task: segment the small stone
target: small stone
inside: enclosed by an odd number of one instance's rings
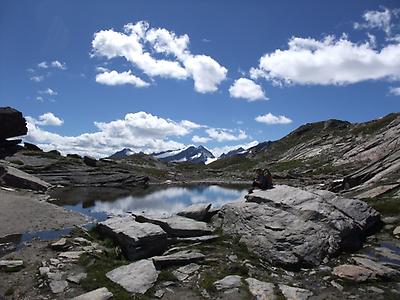
[[[158,298],[162,298],[166,291],[162,289],[161,290],[157,290],[154,294],[155,297]]]
[[[235,275],[231,275],[224,277],[224,278],[213,283],[213,284],[217,290],[226,290],[235,288],[243,286],[242,285],[242,280],[241,276]]]
[[[46,275],[50,272],[50,268],[48,267],[39,267],[39,272],[40,276],[48,276]]]
[[[50,258],[50,264],[54,266],[58,266],[56,265],[60,264],[60,260],[54,258]]]
[[[263,282],[253,278],[247,278],[246,281],[248,284],[250,293],[253,295],[254,299],[259,300],[263,300],[267,299],[272,300],[278,299],[277,298],[274,291],[275,286],[273,283]]]
[[[229,255],[228,258],[229,261],[233,262],[237,262],[238,258],[237,255]]]
[[[114,296],[113,295],[111,292],[109,292],[107,288],[103,287],[81,295],[71,299],[72,300],[107,300]]]
[[[77,260],[79,259],[81,255],[85,253],[85,251],[70,251],[68,252],[64,252],[59,254],[58,257],[63,258],[69,260]]]
[[[332,283],[330,284],[339,290],[339,291],[343,291],[344,287],[338,283],[333,280],[329,283]]]
[[[172,272],[175,277],[180,281],[184,281],[185,280],[191,275],[196,272],[200,269],[200,266],[194,263],[192,263],[186,266],[183,266]]]
[[[341,265],[334,268],[332,273],[337,276],[341,278],[343,278],[351,280],[358,282],[362,282],[374,277],[374,275],[372,271],[366,268],[354,265],[353,265],[343,264],[345,265]]]
[[[85,273],[78,273],[80,274],[72,275],[71,275],[67,277],[67,281],[72,283],[79,284],[83,279],[87,278],[87,274]]]
[[[48,279],[56,281],[58,281],[62,279],[62,276],[63,274],[59,272],[48,272],[46,275]]]
[[[279,287],[282,293],[286,298],[286,299],[301,300],[305,300],[312,296],[313,294],[312,292],[308,290],[295,287],[288,286],[283,284],[279,284]]]
[[[50,246],[53,250],[60,251],[65,250],[67,246],[67,242],[66,238],[62,238],[57,241],[51,244]]]
[[[385,291],[381,289],[373,286],[371,286],[367,288],[369,289],[367,290],[374,292],[374,293],[383,294],[384,292]]]
[[[49,285],[51,290],[53,294],[58,294],[64,292],[64,291],[68,286],[68,285],[67,281],[63,280],[52,280]]]
[[[82,237],[76,237],[75,239],[74,237],[74,242],[79,243],[77,244],[88,246],[88,245],[92,245],[92,242]]]
[[[400,236],[400,226],[397,226],[393,231],[393,235],[397,236],[395,237]]]
[[[17,271],[23,268],[24,266],[24,262],[21,260],[0,260],[0,269],[2,269],[6,271]]]
[[[388,224],[395,224],[399,222],[400,220],[398,217],[386,217],[382,219],[383,223]]]

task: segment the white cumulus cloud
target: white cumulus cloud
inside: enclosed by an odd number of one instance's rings
[[[254,119],[258,122],[268,124],[288,124],[292,123],[292,120],[287,117],[282,115],[276,116],[271,113],[266,113],[268,114],[258,116]]]
[[[44,80],[44,76],[38,75],[34,75],[36,76],[33,76],[29,79],[36,82],[40,82]]]
[[[146,21],[141,21],[134,24],[130,23],[124,26],[124,32],[119,32],[112,29],[99,31],[95,33],[92,43],[92,56],[104,57],[110,59],[117,57],[123,57],[134,66],[151,78],[156,77],[172,78],[182,80],[189,78],[193,78],[195,90],[201,93],[214,92],[218,89],[219,84],[226,79],[227,69],[221,65],[211,57],[206,55],[193,55],[189,48],[189,38],[186,34],[179,36],[173,32],[163,28],[150,28],[150,26]],[[156,53],[160,54],[157,58],[153,57]]]
[[[49,112],[47,113],[45,113],[39,116],[38,119],[35,119],[31,117],[27,117],[28,121],[28,122],[32,123],[36,125],[49,126],[61,126],[64,122],[64,121],[53,114],[54,113]]]
[[[66,68],[66,64],[63,62],[61,62],[57,60],[53,61],[49,64],[54,68],[65,70]]]
[[[216,147],[209,150],[215,155],[213,156],[218,157],[224,153],[228,153],[230,151],[235,150],[239,148],[242,148],[246,150],[257,145],[259,142],[255,140],[253,141],[248,143],[242,144],[232,145],[230,146]]]
[[[150,84],[144,81],[140,78],[132,74],[131,70],[119,73],[117,71],[113,70],[114,71],[106,71],[102,73],[97,74],[96,77],[96,82],[111,86],[129,84],[133,85],[137,87],[146,87],[150,85]]]
[[[247,134],[243,130],[239,130],[237,134],[235,135],[233,131],[224,129],[208,128],[210,129],[206,129],[206,133],[207,133],[210,139],[215,140],[219,142],[228,141],[234,141],[243,140],[248,138]]]
[[[399,12],[399,9],[391,10],[383,7],[381,11],[374,10],[366,11],[363,15],[364,22],[360,23],[356,22],[353,27],[356,29],[379,29],[385,32],[387,36],[391,35],[392,28],[393,26],[392,21],[393,17],[396,17]]]
[[[210,141],[211,139],[207,137],[201,137],[197,135],[195,135],[192,137],[192,141],[195,143],[206,143]]]
[[[288,49],[283,50],[279,49],[264,55],[260,59],[258,68],[251,68],[250,73],[253,79],[263,77],[277,84],[323,85],[340,85],[351,84],[368,80],[389,79],[396,80],[400,80],[400,43],[389,44],[380,49],[374,49],[374,45],[369,42],[361,43],[352,43],[346,35],[338,39],[333,36],[328,36],[321,40],[306,38],[292,37],[288,44]]]
[[[25,139],[28,141],[36,144],[45,150],[57,149],[64,154],[69,153],[77,153],[81,155],[92,155],[96,157],[103,157],[111,154],[124,148],[130,148],[136,152],[143,151],[146,153],[151,153],[184,148],[185,144],[169,139],[172,137],[180,137],[191,133],[195,123],[187,120],[177,121],[166,119],[144,112],[127,113],[124,118],[108,122],[94,122],[98,130],[92,133],[85,133],[75,136],[65,136],[44,130],[41,126],[49,123],[52,118],[47,113],[41,116],[48,115],[45,117],[36,119],[31,117],[27,117],[28,129],[28,133]]]
[[[58,95],[58,93],[50,88],[47,88],[47,89],[39,91],[40,94],[48,95],[50,96],[54,96]]]
[[[261,86],[257,84],[252,80],[245,78],[240,78],[236,80],[235,81],[229,89],[230,96],[234,98],[242,98],[246,99],[250,101],[262,100],[266,100],[267,98]]]
[[[400,87],[391,87],[389,91],[390,93],[390,94],[398,96],[400,96]]]

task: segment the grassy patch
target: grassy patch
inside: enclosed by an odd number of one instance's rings
[[[115,299],[132,299],[131,294],[126,291],[118,285],[112,282],[107,278],[105,274],[110,271],[122,265],[128,264],[128,262],[111,256],[104,255],[96,257],[91,256],[86,254],[81,257],[78,263],[85,268],[88,275],[86,279],[82,280],[80,284],[82,288],[86,291],[90,291],[98,288],[105,287],[110,290],[113,294]]]
[[[15,160],[10,160],[10,163],[17,165],[24,165],[24,162],[22,160],[14,159]]]
[[[13,295],[15,290],[14,287],[9,287],[5,292],[4,296],[5,294],[5,296],[9,296]]]
[[[370,134],[374,133],[390,124],[391,122],[399,116],[399,114],[390,114],[380,119],[375,120],[356,127],[352,130],[352,133],[357,135],[362,134]]]
[[[251,170],[256,166],[258,162],[242,156],[233,156],[235,157],[230,157],[217,160],[207,165],[208,168],[213,169],[219,169],[236,170],[240,171]]]
[[[304,165],[304,162],[301,160],[290,160],[286,161],[282,161],[272,164],[271,169],[271,171],[280,172],[285,171],[289,171],[295,169]]]

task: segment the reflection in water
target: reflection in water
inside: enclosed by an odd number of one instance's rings
[[[115,215],[130,212],[155,216],[168,216],[178,212],[190,205],[198,203],[212,203],[212,207],[216,208],[228,202],[243,201],[247,190],[238,187],[234,188],[230,187],[200,185],[192,187],[151,187],[147,189],[138,189],[134,191],[130,191],[118,189],[95,188],[78,188],[56,191],[52,196],[57,199],[56,204],[61,205],[70,209],[82,212],[99,220],[107,219],[107,215]]]

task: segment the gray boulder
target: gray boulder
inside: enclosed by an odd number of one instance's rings
[[[292,300],[290,299],[297,300],[305,300],[314,295],[313,294],[311,291],[305,289],[294,287],[289,286],[282,284],[280,284],[278,285],[282,293],[285,297],[287,299]]]
[[[260,281],[254,278],[247,278],[245,281],[247,282],[249,289],[250,292],[256,300],[273,300],[277,299],[277,297],[274,290],[276,286],[272,283]]]
[[[111,271],[106,273],[106,277],[115,283],[121,286],[127,291],[131,293],[144,294],[147,290],[151,288],[157,280],[159,272],[156,269],[153,263],[150,259],[143,259],[128,265],[122,266]]]
[[[112,239],[119,244],[125,257],[130,260],[135,260],[145,258],[163,253],[168,245],[166,232],[159,226],[151,223],[140,223],[135,221],[134,217],[130,216],[125,217],[114,217],[98,224],[98,228],[100,233]]]
[[[208,223],[198,221],[184,217],[178,216],[174,216],[167,218],[149,218],[144,216],[136,215],[135,218],[137,222],[146,223],[150,223],[155,224],[159,226],[172,237],[193,237],[198,236],[209,235],[214,231],[211,227],[206,224]]]
[[[205,221],[208,215],[208,211],[209,211],[211,207],[211,203],[209,204],[194,204],[186,208],[182,211],[177,213],[177,215],[199,221]]]
[[[20,170],[10,166],[0,164],[0,182],[7,186],[18,188],[36,190],[41,190],[43,191],[48,189],[52,185],[34,176],[24,172]]]
[[[342,265],[336,266],[333,270],[332,274],[336,276],[344,279],[351,280],[357,282],[363,282],[375,278],[374,274],[370,269],[363,267],[355,265],[348,264],[344,264]]]
[[[224,233],[240,237],[240,242],[245,244],[250,251],[273,264],[292,268],[316,266],[320,264],[325,258],[333,255],[342,250],[354,250],[359,248],[365,234],[380,222],[380,214],[362,201],[351,199],[344,199],[331,192],[318,190],[308,191],[288,186],[279,185],[272,189],[264,191],[256,191],[246,197],[248,202],[244,203],[230,203],[223,206],[219,214]]]
[[[222,279],[215,282],[213,284],[218,291],[223,290],[228,290],[241,287],[242,285],[242,280],[241,276],[237,275],[228,275]]]

